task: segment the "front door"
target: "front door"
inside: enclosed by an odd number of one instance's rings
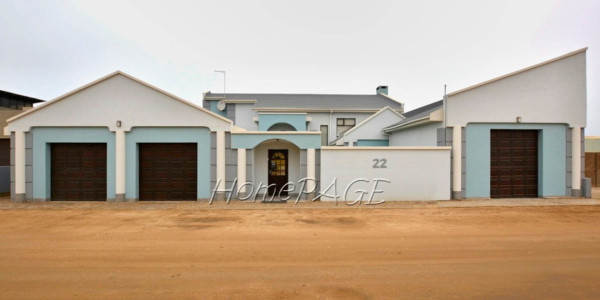
[[[277,195],[282,187],[288,182],[288,149],[269,149],[268,152],[268,182],[269,186],[268,193],[270,195]],[[283,191],[280,195],[287,195],[287,191]]]

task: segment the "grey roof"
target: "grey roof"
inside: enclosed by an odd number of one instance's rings
[[[406,118],[401,121],[384,128],[384,130],[406,123],[425,117],[429,116],[433,112],[443,107],[443,100],[440,100],[429,104],[410,111],[402,114]]]
[[[359,109],[378,110],[384,107],[388,106],[394,109],[402,109],[403,104],[380,94],[366,95],[351,95],[329,94],[256,94],[234,93],[226,93],[226,100],[256,100],[255,108],[274,108],[291,109],[295,108],[304,109]],[[213,93],[209,92],[205,94],[205,99],[208,98],[223,98],[223,93]]]

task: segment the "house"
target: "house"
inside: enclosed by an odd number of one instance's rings
[[[118,71],[10,119],[4,131],[14,140],[14,158],[10,161],[15,174],[10,193],[15,201],[92,200],[124,201],[153,200],[248,199],[252,197],[271,195],[328,201],[439,200],[472,198],[519,197],[558,197],[587,195],[583,175],[583,129],[586,125],[586,107],[585,48],[554,59],[448,94],[444,99],[405,113],[404,104],[389,97],[387,86],[379,86],[373,94],[362,95],[270,94],[205,93],[200,107],[127,74]]]
[[[43,102],[43,100],[38,99],[0,90],[0,125],[3,129],[7,124],[7,119],[19,114],[28,109],[32,108],[33,104]],[[10,136],[2,134],[0,137],[0,193],[10,193]]]
[[[586,122],[586,48],[537,64],[448,94],[446,101],[438,101],[404,114],[406,119],[383,129],[389,136],[390,145],[407,146],[452,145],[452,186],[453,198],[553,197],[582,196],[581,186],[585,180],[583,162],[584,152],[583,139]]]
[[[14,139],[14,166],[15,178],[12,189],[15,201],[82,200],[134,201],[139,200],[185,200],[208,199],[214,189],[218,198],[223,198],[229,186],[247,179],[279,188],[288,181],[297,181],[305,177],[318,178],[318,148],[384,107],[393,107],[396,115],[402,112],[402,104],[380,93],[371,95],[331,95],[205,94],[204,104],[207,108],[200,107],[122,72],[117,71],[84,86],[10,119],[5,131]],[[309,182],[309,188],[313,189],[319,182]]]
[[[388,86],[379,86],[374,94],[366,95],[321,94],[241,94],[231,93],[225,94],[208,92],[204,94],[203,107],[233,121],[234,125],[249,131],[321,131],[321,145],[328,145],[359,124],[371,118],[382,110],[391,114],[388,123],[402,119],[403,103],[388,97]],[[382,140],[387,140],[387,137],[378,137]],[[359,144],[364,141],[352,141]]]

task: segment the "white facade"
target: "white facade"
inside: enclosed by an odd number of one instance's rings
[[[378,112],[361,122],[351,129],[340,136],[338,141],[336,141],[336,145],[351,145],[355,143],[359,140],[388,140],[388,136],[383,133],[382,129],[403,119],[402,115],[389,107],[385,107]]]
[[[450,147],[326,147],[321,149],[321,194],[334,195],[339,195],[342,201],[352,202],[360,196],[357,192],[363,190],[367,192],[362,200],[367,200],[372,195],[374,201],[391,200],[450,200]],[[335,198],[322,196],[320,201],[335,201]],[[327,188],[335,181],[337,185],[337,191]],[[372,193],[375,188],[383,191],[380,193]],[[376,186],[375,179],[383,179]]]
[[[449,94],[447,104],[447,127],[464,126],[469,123],[516,123],[519,116],[522,123],[563,123],[568,124],[572,127],[586,127],[586,49],[582,49],[532,67],[458,91]]]
[[[132,126],[169,127],[203,126],[208,127],[213,131],[231,131],[231,121],[202,108],[120,72],[115,72],[76,90],[10,119],[9,124],[5,129],[5,133],[13,131],[29,131],[31,127],[46,126],[67,127],[71,126],[88,127],[108,127],[110,131],[122,130],[129,131]],[[117,127],[117,121],[121,121],[121,127]],[[44,111],[43,115],[37,112]]]
[[[389,146],[437,146],[437,129],[442,128],[443,124],[440,122],[433,122],[393,132],[389,134]]]

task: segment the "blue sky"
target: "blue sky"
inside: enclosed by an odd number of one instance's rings
[[[409,110],[442,98],[444,83],[451,92],[588,46],[588,135],[600,135],[600,15],[600,1],[393,1],[381,0],[359,1],[176,1],[22,1],[2,0],[0,7],[0,89],[49,100],[116,70],[121,70],[192,102],[200,104],[203,91],[223,92],[223,77],[213,70],[227,70],[227,88],[228,92],[372,94],[378,85],[389,85],[391,96],[404,102]]]

